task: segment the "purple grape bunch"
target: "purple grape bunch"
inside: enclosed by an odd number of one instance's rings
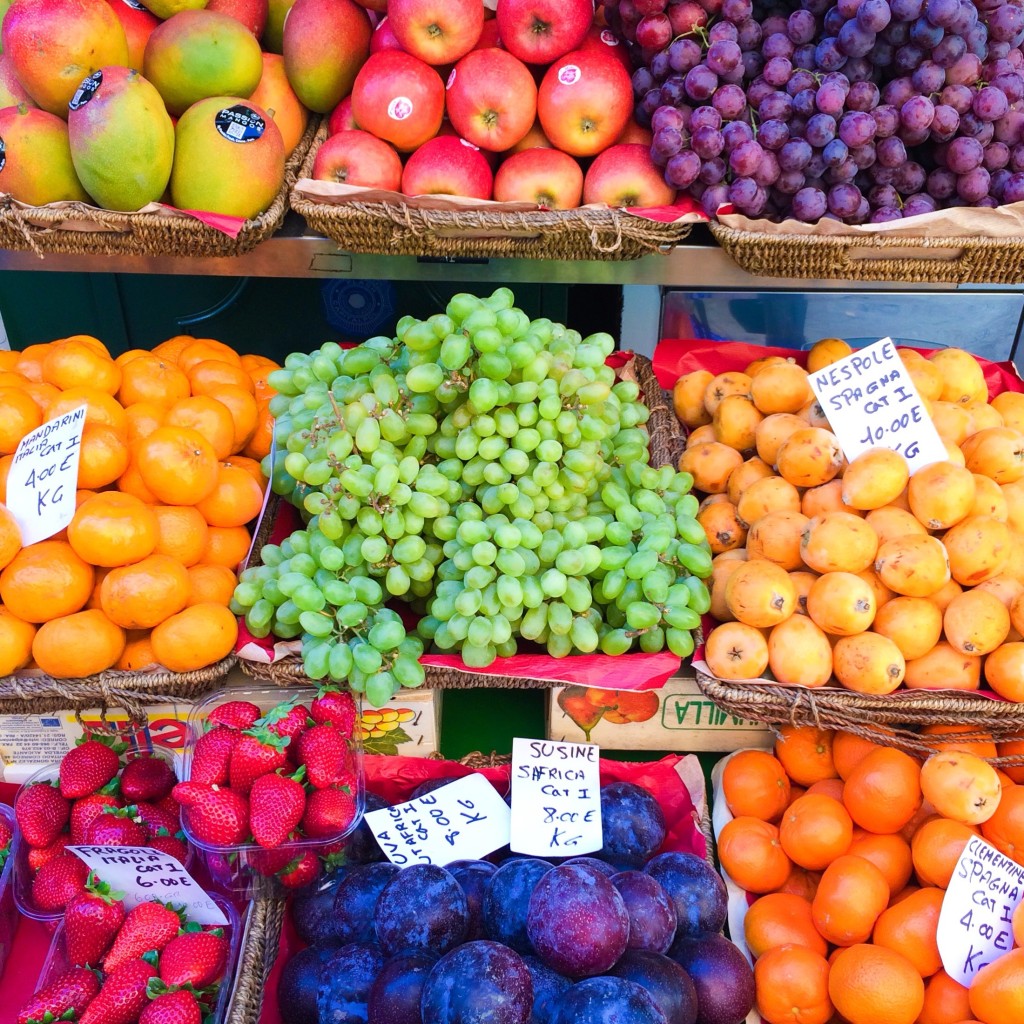
[[[637,120],[652,130],[651,156],[670,185],[696,198],[711,217],[725,203],[746,216],[816,222],[823,217],[849,224],[881,223],[956,206],[990,207],[1024,200],[1024,7],[1019,0],[609,0],[602,0],[607,23],[628,43],[637,69],[633,75]]]

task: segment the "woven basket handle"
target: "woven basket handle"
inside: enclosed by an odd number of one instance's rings
[[[974,250],[964,247],[923,248],[919,246],[886,248],[851,246],[844,249],[838,262],[844,276],[856,279],[866,276],[874,280],[886,279],[924,282],[933,281],[937,271],[941,270],[943,280],[965,283],[977,279]],[[886,273],[891,265],[893,273]]]

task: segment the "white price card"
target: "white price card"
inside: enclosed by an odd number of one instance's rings
[[[974,976],[985,966],[1013,948],[1012,915],[1024,895],[1024,869],[977,836],[970,839],[959,858],[943,900],[937,930],[937,942],[944,969],[955,980],[968,988]]]
[[[480,859],[509,843],[509,807],[484,776],[475,773],[459,779],[420,798],[365,814],[365,820],[390,862],[402,867],[418,863],[444,865],[461,859]]]
[[[82,859],[101,881],[108,883],[112,890],[123,892],[124,909],[129,910],[142,903],[156,901],[184,907],[187,918],[200,924],[215,925],[227,925],[228,920],[218,905],[177,860],[168,854],[150,847],[78,846],[67,846],[67,851]]]
[[[891,338],[885,338],[809,375],[809,382],[848,460],[872,448],[883,447],[899,452],[906,458],[912,474],[927,465],[948,459],[947,452],[910,375],[905,368]]]
[[[7,482],[7,505],[18,524],[24,547],[60,533],[71,522],[75,512],[79,458],[87,406],[82,406],[48,421],[22,438],[15,451]]]
[[[603,844],[600,795],[599,748],[597,744],[546,741],[516,738],[513,742],[512,769],[512,836],[511,849],[515,852],[539,856],[572,856],[600,850]]]

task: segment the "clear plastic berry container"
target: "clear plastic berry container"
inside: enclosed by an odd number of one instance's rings
[[[52,911],[41,908],[34,899],[32,893],[33,874],[28,861],[30,846],[19,834],[19,843],[8,863],[14,863],[11,880],[14,898],[18,911],[31,919],[47,923],[52,927],[63,918],[63,911]],[[50,783],[59,777],[59,762],[55,762],[38,770],[21,785],[16,793],[14,805],[15,810],[22,796],[29,787],[38,783]],[[175,766],[174,753],[162,748],[132,746],[121,756],[124,762],[142,754],[156,756],[168,762],[174,770]],[[185,865],[188,870],[194,859],[193,850],[189,847]]]
[[[257,895],[279,895],[286,890],[274,873],[309,851],[319,855],[329,849],[339,849],[361,821],[365,806],[365,778],[362,744],[356,728],[348,741],[352,775],[355,780],[355,814],[347,828],[333,836],[296,839],[271,850],[254,843],[226,846],[213,845],[197,838],[190,826],[188,807],[182,807],[182,826],[189,843],[204,861],[209,876],[214,885],[237,898],[250,899]],[[230,701],[248,701],[258,706],[263,714],[282,703],[295,702],[308,706],[318,692],[312,687],[272,687],[258,688],[230,688],[216,691],[194,705],[189,715],[182,771],[183,781],[191,777],[192,758],[195,744],[207,730],[207,717],[213,709]],[[359,695],[353,693],[356,703],[356,721],[360,713]]]
[[[211,894],[211,897],[227,918],[228,924],[216,926],[222,928],[229,947],[225,968],[211,1013],[204,1018],[204,1024],[220,1024],[225,1020],[239,964],[242,940],[248,924],[248,916],[252,909],[251,905],[244,909],[244,919],[239,917],[239,912],[231,902],[218,894]],[[67,951],[63,921],[59,921],[52,939],[35,990],[40,990],[70,968]]]
[[[11,846],[3,869],[0,873],[0,974],[1,976],[14,939],[18,913],[14,898],[12,879],[15,860],[20,842],[20,837],[16,824],[13,808],[6,804],[0,804],[0,817],[9,827],[12,833]]]

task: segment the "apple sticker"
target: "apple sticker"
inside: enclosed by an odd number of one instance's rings
[[[453,67],[452,69],[446,83],[446,90],[450,89],[454,83],[456,79],[457,70]]]
[[[570,64],[561,68],[557,76],[559,82],[566,85],[572,85],[579,81],[581,74],[580,68],[576,65]]]
[[[479,147],[468,141],[466,139],[460,138],[459,140],[462,145],[475,151],[479,151]]]
[[[615,35],[608,29],[601,30],[601,32],[599,37],[602,43],[610,47],[614,47],[619,45],[619,41]]]
[[[407,119],[413,113],[413,103],[408,97],[402,96],[396,96],[389,104],[387,110],[388,116],[393,119],[399,121]]]

